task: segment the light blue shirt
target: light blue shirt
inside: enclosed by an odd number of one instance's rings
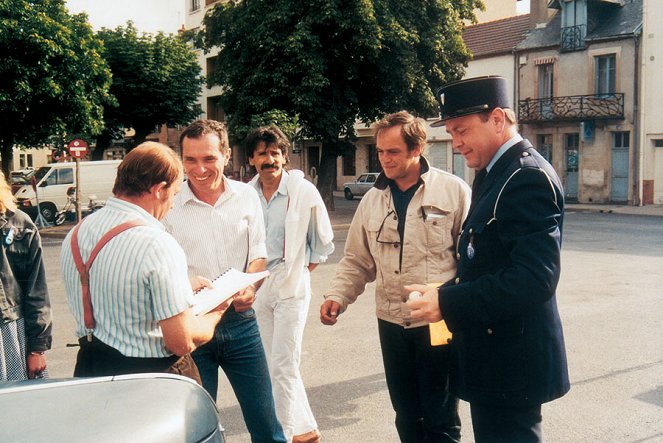
[[[487,172],[489,172],[493,166],[499,159],[509,148],[522,141],[523,137],[519,134],[517,134],[511,138],[501,146],[495,154],[486,168]]]
[[[85,218],[77,233],[82,260],[87,261],[92,250],[103,235],[115,226],[131,220],[142,220],[146,226],[134,227],[120,234],[107,243],[99,253],[90,270],[90,291],[96,325],[94,332],[95,337],[129,357],[166,357],[173,354],[166,349],[159,321],[172,317],[186,310],[191,304],[193,294],[187,274],[186,258],[182,249],[173,237],[167,233],[157,219],[140,207],[120,199],[110,198],[103,209]],[[86,334],[83,316],[81,283],[71,250],[72,230],[62,243],[61,258],[61,268],[70,309],[76,321],[76,334],[79,338]]]
[[[285,220],[288,207],[289,199],[287,191],[287,185],[289,174],[284,170],[277,190],[268,202],[263,194],[259,179],[256,183],[256,189],[261,201],[265,224],[267,256],[267,269],[272,269],[283,260],[284,256],[285,238]],[[307,233],[306,263],[320,263],[326,261],[328,248],[324,247],[316,228],[317,224],[315,211],[312,211]]]

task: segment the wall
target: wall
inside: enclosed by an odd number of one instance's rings
[[[663,32],[658,29],[663,20],[663,6],[659,0],[644,0],[643,9],[642,58],[640,67],[642,74],[641,92],[642,102],[640,107],[642,127],[640,142],[642,153],[637,162],[640,180],[651,188],[650,195],[643,197],[643,204],[663,204],[663,147],[655,147],[656,140],[663,140],[663,101],[660,94],[660,84],[663,68]]]

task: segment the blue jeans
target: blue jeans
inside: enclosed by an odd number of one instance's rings
[[[276,416],[269,371],[253,308],[241,313],[235,312],[232,305],[217,326],[212,340],[194,351],[192,355],[199,370],[203,386],[215,401],[218,388],[218,367],[222,368],[228,378],[240,405],[245,422],[253,442],[286,442],[282,428]]]
[[[378,327],[387,385],[392,405],[396,413],[395,425],[402,443],[460,443],[460,420],[457,409],[458,401],[449,391],[449,383],[450,353],[449,346],[431,346],[428,326],[406,329],[401,326],[378,319]]]

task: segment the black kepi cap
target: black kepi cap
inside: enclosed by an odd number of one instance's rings
[[[437,95],[440,105],[440,119],[430,125],[434,127],[444,126],[446,120],[471,114],[489,111],[496,108],[512,108],[507,89],[507,80],[500,76],[485,76],[467,79],[447,84],[438,89]]]

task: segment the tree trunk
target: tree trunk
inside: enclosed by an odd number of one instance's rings
[[[2,171],[5,176],[5,180],[9,181],[10,173],[10,168],[12,164],[13,154],[13,138],[6,139],[2,137],[2,144],[0,148],[1,150],[1,163]]]
[[[324,142],[322,148],[322,153],[318,175],[318,189],[329,212],[335,210],[333,191],[335,190],[336,176],[337,145],[328,142]]]
[[[112,131],[104,129],[97,138],[95,148],[92,152],[91,159],[96,161],[99,160],[103,160],[103,155],[106,149],[112,145],[113,137]]]
[[[135,133],[133,138],[133,142],[131,145],[129,150],[132,149],[145,141],[146,137],[151,133],[152,133],[154,129],[154,125],[147,127],[137,127],[139,126],[134,127]]]

